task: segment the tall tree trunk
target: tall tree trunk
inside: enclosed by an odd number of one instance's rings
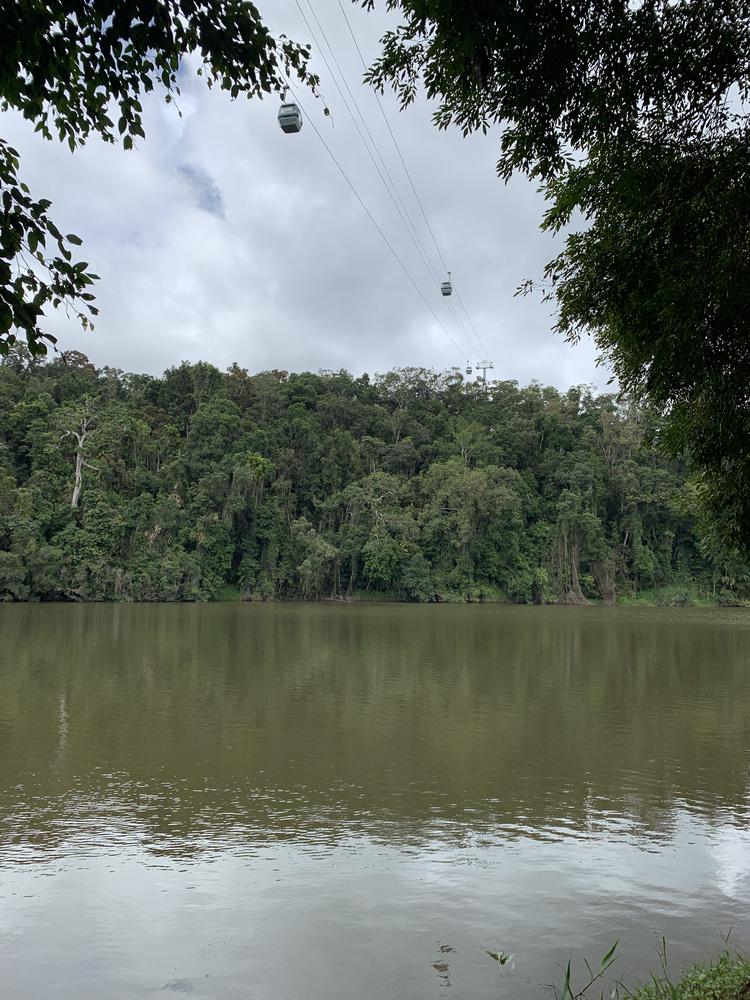
[[[597,561],[592,563],[592,572],[601,596],[604,601],[607,605],[614,605],[616,602],[616,587],[612,567],[603,562]]]
[[[82,486],[83,453],[80,447],[76,450],[75,473],[74,486],[71,501],[71,509],[78,509]]]
[[[568,594],[568,603],[575,604],[585,604],[589,603],[583,594],[580,584],[579,573],[579,548],[577,540],[573,540],[570,547],[570,588]]]
[[[74,483],[71,499],[71,508],[76,510],[79,506],[82,489],[83,466],[92,467],[85,460],[85,447],[87,439],[91,432],[92,419],[85,410],[83,415],[78,418],[80,421],[79,430],[68,430],[64,432],[61,439],[72,437],[76,440]]]

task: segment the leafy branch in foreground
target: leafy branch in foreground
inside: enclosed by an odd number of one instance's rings
[[[85,329],[91,325],[89,317],[98,314],[89,288],[97,277],[86,262],[73,263],[70,245],[81,245],[81,239],[73,234],[63,236],[47,213],[51,203],[47,200],[33,201],[27,186],[17,178],[19,161],[17,152],[0,138],[0,176],[2,180],[2,201],[0,217],[0,355],[6,355],[17,338],[14,330],[23,331],[32,355],[46,354],[45,342],[54,343],[55,337],[42,331],[39,324],[47,304],[57,307],[63,304],[73,310]],[[47,250],[48,243],[55,246],[51,255]]]
[[[558,306],[558,328],[573,339],[591,333],[625,390],[646,396],[666,420],[662,442],[675,453],[687,452],[701,474],[700,493],[727,550],[750,550],[750,332],[748,302],[750,248],[749,91],[750,0],[691,0],[632,3],[627,0],[584,0],[577,4],[482,0],[471,5],[470,18],[462,0],[387,0],[401,22],[383,36],[381,51],[366,77],[378,89],[391,86],[405,107],[414,101],[421,85],[438,106],[433,119],[438,127],[458,126],[464,134],[494,128],[499,134],[498,174],[507,181],[516,171],[539,180],[550,203],[543,228],[569,232],[564,250],[547,268],[548,295]]]
[[[704,136],[678,146],[655,138],[624,149],[612,144],[593,150],[587,161],[547,187],[552,202],[543,227],[556,233],[568,226],[575,212],[582,212],[591,224],[584,232],[569,235],[563,252],[547,266],[546,276],[558,305],[557,329],[575,342],[583,333],[594,333],[624,391],[647,396],[666,416],[661,442],[673,453],[687,452],[701,472],[701,498],[724,542],[736,550],[750,542],[750,289],[750,173],[747,168],[750,145],[750,128],[717,139]]]
[[[0,111],[16,110],[35,125],[35,130],[48,140],[56,137],[73,151],[93,134],[108,142],[120,141],[129,150],[138,138],[144,138],[142,96],[160,86],[168,102],[179,93],[178,79],[187,55],[196,55],[209,87],[217,86],[235,98],[242,94],[252,98],[285,91],[289,75],[314,88],[318,79],[307,70],[309,48],[270,34],[254,4],[243,0],[141,0],[137,5],[108,0],[90,4],[60,0],[32,3],[12,0],[0,7]],[[63,305],[87,327],[95,312],[89,287],[96,278],[86,262],[73,262],[69,244],[80,245],[76,236],[62,236],[48,215],[49,200],[34,201],[27,187],[18,179],[19,154],[0,138],[0,353],[5,354],[21,332],[34,355],[44,354],[54,339],[42,326],[45,307]],[[59,255],[46,254],[48,240],[56,244]]]

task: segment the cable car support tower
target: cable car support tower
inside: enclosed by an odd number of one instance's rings
[[[487,380],[486,375],[487,371],[494,370],[494,363],[489,360],[484,360],[476,362],[476,370],[482,372],[481,380],[483,384],[483,388],[486,389]]]

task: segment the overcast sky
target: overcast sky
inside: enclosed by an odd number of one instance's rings
[[[95,363],[157,374],[182,360],[208,360],[223,369],[234,361],[252,371],[271,368],[383,372],[397,366],[453,367],[486,356],[495,362],[495,377],[557,384],[593,383],[604,389],[608,372],[596,367],[593,343],[570,346],[552,332],[551,308],[535,297],[514,298],[514,290],[526,277],[537,277],[556,246],[537,230],[543,203],[534,186],[519,178],[506,186],[495,177],[498,134],[463,138],[458,131],[440,132],[430,123],[431,108],[425,100],[401,114],[389,95],[382,102],[435,235],[484,348],[479,345],[464,318],[465,336],[416,250],[385,189],[294,0],[276,0],[261,7],[272,28],[311,44],[330,118],[323,117],[323,102],[301,94],[307,118],[300,134],[284,135],[277,125],[278,98],[250,102],[207,89],[189,66],[182,82],[181,115],[155,95],[144,102],[146,139],[131,153],[95,140],[73,155],[62,145],[43,141],[18,117],[3,115],[2,131],[22,154],[22,172],[36,197],[50,197],[58,227],[84,238],[83,257],[101,277],[97,292],[101,313],[94,333],[84,333],[62,314],[48,324],[63,348],[83,350]],[[312,0],[316,13],[435,268],[442,268],[372,92],[361,83],[362,67],[336,0]],[[345,0],[347,12],[366,59],[374,56],[388,17],[382,10],[371,15]],[[311,118],[456,345],[449,338],[396,261],[311,126]],[[332,61],[314,21],[310,20],[324,53]],[[449,302],[463,315],[455,295]],[[299,0],[309,19],[308,0]]]

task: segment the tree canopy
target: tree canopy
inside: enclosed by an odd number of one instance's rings
[[[750,546],[750,337],[746,305],[749,231],[747,166],[750,141],[747,116],[750,3],[725,0],[603,0],[498,0],[386,0],[402,22],[386,35],[367,79],[376,87],[393,86],[406,106],[422,86],[438,102],[437,125],[500,131],[499,174],[506,179],[519,170],[540,181],[551,204],[542,226],[567,233],[565,248],[546,268],[546,293],[558,303],[558,329],[573,340],[592,332],[626,393],[647,397],[666,419],[660,437],[675,452],[685,448],[703,472],[695,493],[713,518],[713,531],[736,549]],[[0,108],[24,114],[44,137],[67,142],[73,150],[93,134],[129,148],[143,135],[141,96],[159,87],[168,101],[179,92],[179,73],[184,57],[193,55],[207,81],[238,97],[283,92],[290,74],[315,87],[317,80],[308,70],[309,48],[270,34],[254,5],[246,0],[141,0],[133,4],[13,0],[0,10]],[[73,260],[79,237],[61,233],[50,214],[50,201],[33,195],[21,179],[19,155],[0,137],[0,355],[24,335],[32,354],[43,354],[53,338],[43,327],[46,309],[63,305],[88,326],[96,313],[92,286],[97,278],[86,261]]]
[[[568,233],[564,251],[546,268],[546,294],[558,302],[558,329],[572,339],[592,332],[625,392],[645,394],[669,420],[663,440],[675,450],[686,448],[703,471],[699,492],[713,514],[715,528],[733,545],[750,546],[750,334],[746,301],[750,219],[747,194],[750,141],[747,113],[750,3],[721,0],[656,0],[635,4],[625,0],[484,1],[467,6],[462,0],[388,0],[403,22],[384,36],[382,52],[367,76],[376,87],[393,86],[406,107],[422,85],[439,104],[434,119],[441,128],[456,125],[465,132],[496,127],[500,132],[499,174],[506,179],[517,170],[539,179],[550,203],[543,227]]]
[[[356,594],[419,601],[612,602],[659,590],[665,600],[714,599],[733,604],[750,593],[750,569],[723,547],[694,515],[694,495],[683,460],[663,458],[642,442],[659,424],[646,408],[580,388],[564,391],[497,381],[485,390],[457,374],[411,369],[355,378],[345,372],[251,374],[235,365],[225,374],[205,363],[179,365],[158,378],[96,368],[82,355],[70,351],[46,364],[15,347],[0,366],[0,600],[209,600],[226,594],[255,598],[346,598]]]
[[[13,0],[0,8],[0,110],[21,112],[45,138],[65,141],[73,151],[93,134],[108,142],[121,141],[128,150],[143,133],[141,95],[160,87],[169,102],[179,93],[178,76],[185,56],[194,55],[209,87],[216,85],[233,96],[260,97],[285,90],[290,74],[314,87],[317,79],[307,71],[309,48],[270,34],[254,4],[245,0],[143,0],[134,3],[99,0],[94,4],[73,0],[47,0],[32,3]],[[71,247],[82,244],[77,235],[62,235],[49,214],[51,203],[46,199],[35,200],[19,176],[19,153],[0,138],[0,354],[5,354],[22,332],[32,353],[44,354],[53,337],[42,327],[46,307],[63,306],[76,313],[86,327],[96,314],[91,287],[97,277],[85,261],[74,262]]]

